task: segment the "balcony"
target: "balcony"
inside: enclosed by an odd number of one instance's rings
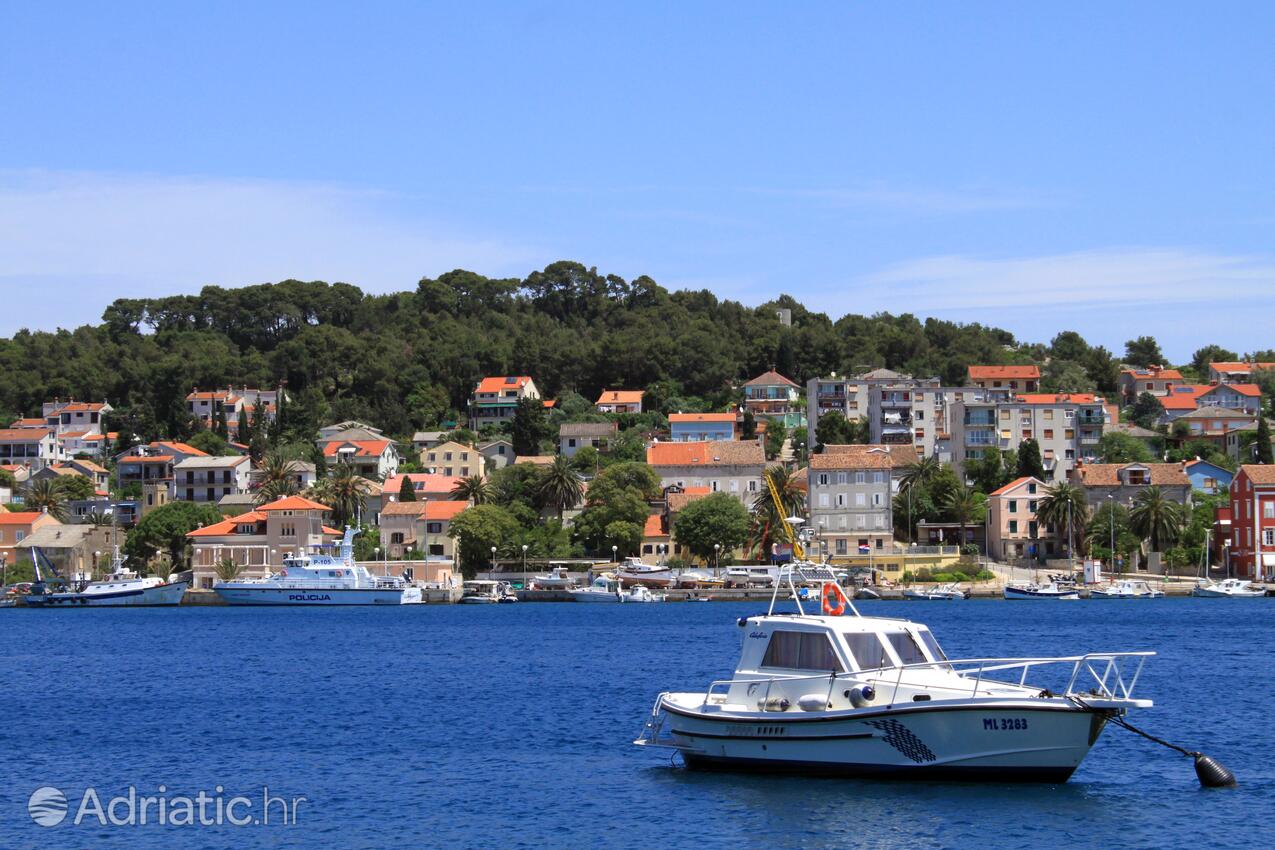
[[[994,427],[996,423],[995,415],[977,415],[966,413],[964,421],[965,425],[971,427]]]
[[[1084,426],[1095,426],[1105,424],[1105,417],[1100,413],[1085,413],[1081,412],[1076,418],[1077,424]]]
[[[990,447],[996,444],[996,438],[994,433],[986,432],[970,432],[965,435],[965,445],[969,447]]]
[[[1099,443],[1101,438],[1099,434],[1095,432],[1082,432],[1079,437],[1080,444],[1085,445],[1095,445]]]

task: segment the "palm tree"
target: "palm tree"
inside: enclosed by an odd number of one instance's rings
[[[261,505],[297,493],[300,489],[293,474],[294,459],[284,452],[276,450],[267,453],[258,468],[257,475],[257,488],[255,498],[256,504]]]
[[[33,510],[45,512],[56,519],[63,522],[67,519],[67,496],[65,490],[57,480],[45,478],[29,483],[24,501],[25,506]]]
[[[911,490],[914,487],[926,485],[935,477],[942,468],[942,464],[937,456],[931,455],[922,458],[906,466],[903,474],[900,479],[900,492]]]
[[[86,513],[83,517],[85,523],[94,527],[102,527],[112,524],[112,516],[100,510],[95,509]]]
[[[214,569],[217,576],[220,580],[228,582],[232,581],[238,577],[242,571],[242,566],[231,558],[221,558],[215,565]]]
[[[561,520],[565,510],[574,507],[581,501],[583,494],[583,481],[571,466],[569,459],[559,454],[551,466],[547,467],[542,474],[537,486],[537,494],[542,504],[553,507],[556,511],[558,519]]]
[[[1183,511],[1182,506],[1165,498],[1160,488],[1153,485],[1138,493],[1129,514],[1130,529],[1141,538],[1149,543],[1151,551],[1162,552],[1171,547],[1177,542],[1181,535],[1183,523]]]
[[[312,497],[332,508],[334,524],[338,527],[349,525],[356,521],[366,507],[366,498],[370,490],[369,482],[355,473],[353,466],[344,463],[336,465],[327,477],[315,483],[311,490]]]
[[[1059,530],[1059,535],[1065,535],[1070,545],[1074,547],[1078,541],[1083,541],[1083,531],[1089,520],[1089,508],[1085,494],[1081,487],[1063,481],[1046,490],[1045,495],[1040,501],[1036,513],[1037,518],[1041,523]]]
[[[986,505],[985,498],[974,489],[962,483],[947,494],[943,501],[943,507],[950,520],[958,523],[960,527],[959,538],[959,545],[963,546],[966,542],[966,529],[969,524],[982,521],[985,515]]]
[[[490,501],[492,496],[491,488],[486,480],[480,474],[461,478],[449,493],[449,498],[456,501],[468,501],[476,505],[484,504]]]
[[[771,546],[776,540],[777,529],[782,528],[782,520],[788,517],[805,515],[806,506],[805,494],[798,479],[782,466],[777,465],[767,468],[765,474],[775,488],[780,504],[776,505],[767,487],[754,498],[751,508],[751,520],[748,550],[763,558],[768,557]]]

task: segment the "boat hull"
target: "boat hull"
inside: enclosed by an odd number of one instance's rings
[[[590,603],[620,603],[620,598],[619,594],[611,592],[596,592],[574,591],[570,594],[573,602]]]
[[[133,607],[158,607],[179,605],[188,587],[188,582],[181,581],[156,586],[101,593],[76,593],[32,594],[25,597],[25,606],[37,608]]]
[[[818,775],[1023,782],[1065,782],[1084,759],[1106,723],[1101,715],[1068,708],[1043,708],[1026,703],[1000,705],[905,708],[877,712],[861,711],[838,717],[803,718],[801,712],[771,713],[753,718],[728,720],[668,710],[665,727],[669,729],[670,744],[681,751],[689,768],[758,771]]]
[[[654,588],[669,588],[673,582],[673,578],[670,572],[666,571],[657,573],[635,573],[624,571],[620,571],[615,575],[622,583],[629,586],[638,585]]]
[[[250,588],[217,586],[213,589],[226,604],[236,606],[348,606],[412,604],[421,602],[419,589],[351,588],[347,589],[337,588],[312,589],[296,588]],[[414,598],[409,591],[415,590]]]
[[[1077,590],[1055,591],[1032,590],[1006,586],[1003,592],[1003,597],[1007,600],[1079,600],[1079,594]]]

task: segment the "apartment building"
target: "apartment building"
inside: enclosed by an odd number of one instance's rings
[[[471,429],[477,431],[487,425],[496,425],[511,420],[520,401],[525,398],[540,399],[542,395],[530,376],[494,376],[484,378],[477,384],[470,401],[469,414]]]
[[[895,464],[888,445],[867,446],[838,446],[836,451],[812,455],[808,469],[810,514],[812,526],[824,551],[832,557],[884,552],[893,546],[892,498],[893,494],[892,477]]]
[[[1231,522],[1229,544],[1229,565],[1236,576],[1263,581],[1275,577],[1275,466],[1243,464],[1235,475],[1229,489]]]
[[[772,369],[743,384],[744,408],[756,418],[782,422],[787,429],[800,427],[807,422],[800,401],[800,386]]]
[[[733,413],[676,413],[669,416],[671,442],[731,441],[737,438],[737,415]]]
[[[708,492],[726,492],[736,497],[747,507],[751,507],[753,501],[765,488],[763,477],[766,466],[763,447],[757,441],[699,441],[655,443],[647,448],[647,462],[659,477],[663,488],[675,485],[683,489],[708,488]]]
[[[1095,460],[1105,424],[1104,400],[1092,394],[1037,394],[1016,395],[1012,400],[955,401],[951,409],[953,461],[959,475],[964,475],[964,462],[982,457],[988,448],[1016,451],[1025,439],[1034,439],[1039,445],[1048,482],[1064,481],[1078,462]]]
[[[988,538],[988,553],[999,561],[1012,562],[1024,559],[1042,559],[1063,555],[1067,552],[1066,541],[1060,540],[1053,527],[1039,520],[1037,514],[1039,504],[1046,494],[1047,484],[1034,476],[1017,479],[989,494],[987,530]]]
[[[1118,387],[1122,404],[1131,404],[1140,394],[1147,393],[1161,398],[1171,394],[1185,382],[1179,370],[1163,368],[1159,366],[1150,366],[1145,368],[1133,368],[1121,370],[1118,380]]]
[[[226,496],[247,491],[250,482],[251,460],[249,456],[237,456],[219,457],[204,456],[187,458],[173,466],[175,496],[186,501],[215,504]]]
[[[641,413],[645,393],[641,390],[609,390],[603,389],[595,403],[595,409],[600,413]]]
[[[1040,371],[1037,365],[974,365],[968,367],[968,378],[970,386],[986,390],[989,400],[1007,400],[1018,394],[1039,392]]]

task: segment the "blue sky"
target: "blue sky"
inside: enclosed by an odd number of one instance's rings
[[[565,257],[629,277],[647,273],[668,287],[701,287],[754,304],[785,291],[829,314],[886,310],[993,323],[1040,342],[1069,327],[1118,351],[1130,336],[1151,332],[1176,361],[1208,341],[1244,351],[1275,346],[1275,156],[1275,5],[1254,3],[864,4],[632,3],[306,4],[13,4],[0,33],[0,333],[94,321],[113,298],[296,278],[350,281],[372,292],[412,288],[418,278],[461,266],[492,275],[518,275]]]

